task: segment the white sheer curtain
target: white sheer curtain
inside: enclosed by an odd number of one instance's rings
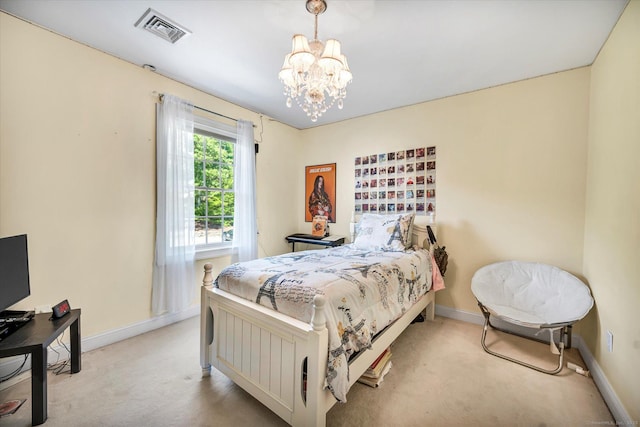
[[[195,296],[194,259],[195,251],[194,216],[194,197],[193,106],[187,102],[176,97],[164,94],[158,109],[157,127],[157,207],[155,260],[153,269],[152,308],[154,314],[171,313],[179,312],[191,305]]]
[[[234,229],[232,262],[238,262],[251,260],[257,258],[257,232],[255,155],[253,123],[249,121],[237,120],[237,136],[235,157],[234,180],[235,203],[234,208]]]

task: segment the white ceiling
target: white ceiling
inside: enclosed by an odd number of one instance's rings
[[[587,65],[592,63],[629,0],[327,0],[328,10],[319,17],[319,39],[340,39],[354,76],[342,111],[335,106],[313,124],[295,103],[289,110],[277,75],[285,55],[290,51],[292,34],[300,33],[313,37],[313,16],[305,10],[305,0],[180,0],[0,0],[0,9],[75,40],[138,65],[151,64],[156,67],[156,72],[297,128],[302,129]],[[149,7],[193,32],[173,45],[134,26]]]

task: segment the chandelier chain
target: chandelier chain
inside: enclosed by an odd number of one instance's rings
[[[318,15],[316,12],[315,17],[314,35],[314,40],[318,40]]]

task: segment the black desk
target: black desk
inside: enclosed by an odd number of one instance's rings
[[[291,235],[286,237],[287,242],[292,243],[292,251],[295,252],[295,243],[302,243],[318,245],[328,247],[335,247],[344,244],[345,238],[338,236],[329,236],[322,239],[316,239],[304,237],[297,235]]]
[[[60,319],[50,320],[51,313],[36,314],[33,319],[0,342],[0,357],[7,357],[26,354],[31,354],[32,388],[32,425],[41,425],[47,420],[47,348],[66,328],[70,326],[71,362],[71,373],[78,373],[81,369],[80,317],[81,309],[75,309]]]

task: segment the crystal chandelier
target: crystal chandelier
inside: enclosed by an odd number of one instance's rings
[[[286,105],[291,108],[293,98],[314,122],[337,101],[339,110],[343,108],[343,100],[346,96],[346,85],[352,81],[352,74],[348,66],[346,57],[341,53],[340,42],[334,39],[327,40],[325,45],[317,37],[318,15],[324,12],[327,7],[325,0],[306,0],[306,10],[315,15],[315,26],[314,39],[309,42],[304,35],[298,34],[293,36],[291,53],[286,55],[283,66],[279,73],[279,77],[284,85],[284,93],[287,97]]]

